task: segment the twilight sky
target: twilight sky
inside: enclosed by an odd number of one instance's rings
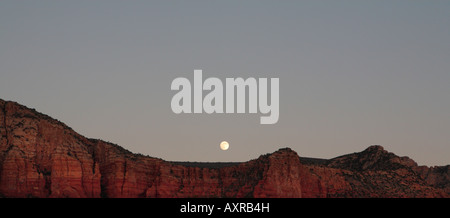
[[[1,0],[0,5],[0,98],[18,102],[60,120],[87,137],[98,138],[116,143],[131,151],[170,160],[207,161],[245,161],[284,147],[290,147],[303,156],[330,158],[340,155],[360,151],[373,144],[378,144],[401,156],[408,156],[425,165],[445,165],[450,163],[450,1],[381,0],[377,1],[140,1],[87,0],[67,1],[37,1]],[[174,114],[170,106],[171,98],[177,92],[170,90],[171,81],[177,77],[185,77],[193,81],[194,69],[203,69],[203,78],[218,77],[224,82],[226,77],[280,77],[280,118],[276,125],[259,125],[260,114]],[[230,149],[225,152],[218,148],[222,139],[230,142]]]

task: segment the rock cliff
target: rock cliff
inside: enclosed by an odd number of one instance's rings
[[[285,148],[244,163],[191,163],[171,162],[152,157],[134,154],[120,146],[102,141],[83,137],[61,122],[14,102],[0,100],[0,197],[70,197],[75,198],[96,197],[163,197],[167,198],[188,197],[450,197],[450,166],[434,167],[419,166],[412,160],[406,157],[400,157],[386,151],[380,146],[372,146],[361,152],[326,160],[299,157],[295,151]]]

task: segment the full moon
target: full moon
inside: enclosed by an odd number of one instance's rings
[[[220,146],[221,150],[225,150],[223,151],[228,150],[229,147],[229,143],[226,141],[222,141],[220,144]]]

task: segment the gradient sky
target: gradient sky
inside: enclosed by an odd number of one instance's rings
[[[424,165],[447,165],[450,161],[450,1],[392,1],[111,1],[43,1],[1,0],[0,5],[0,98],[18,102],[62,121],[83,135],[116,143],[131,151],[171,160],[206,161],[245,161],[284,147],[290,147],[303,156],[329,158],[362,150],[371,145],[378,144],[401,156],[408,156]],[[174,114],[170,107],[171,98],[177,92],[169,90],[172,80],[177,77],[186,77],[192,81],[194,69],[203,69],[203,77],[220,77],[224,82],[226,77],[280,77],[280,119],[276,125],[259,125],[260,114],[230,114],[212,115]],[[230,141],[230,149],[224,153],[218,147],[222,140]]]

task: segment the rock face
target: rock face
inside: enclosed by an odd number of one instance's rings
[[[419,166],[412,160],[406,157],[400,157],[386,151],[380,146],[372,146],[361,152],[326,160],[299,157],[295,151],[285,148],[244,163],[192,163],[170,162],[156,158],[134,154],[117,145],[99,140],[87,139],[60,122],[17,103],[0,100],[0,197],[133,197],[164,197],[168,198],[187,197],[450,197],[450,166],[434,167]]]
[[[429,168],[425,166],[417,166],[417,163],[407,157],[399,157],[392,153],[386,151],[382,146],[372,146],[361,152],[342,156],[328,160],[324,165],[307,165],[311,172],[308,183],[313,191],[303,195],[305,197],[422,197],[449,197],[450,192],[448,188],[450,185],[448,166],[444,167],[448,171],[440,170],[435,170],[440,168]]]
[[[92,157],[92,148],[88,146],[89,141],[58,121],[29,109],[16,103],[0,101],[0,192],[3,196],[20,197],[95,197],[100,195],[100,175],[99,166]]]

